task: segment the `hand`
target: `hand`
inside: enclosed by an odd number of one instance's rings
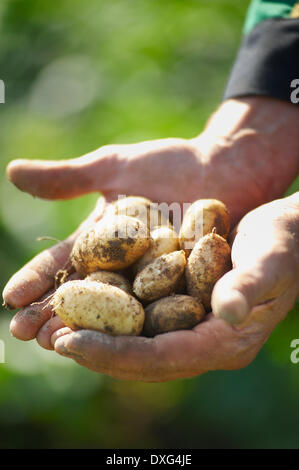
[[[168,139],[146,142],[130,145],[113,145],[105,146],[80,158],[64,161],[45,161],[17,160],[10,163],[7,170],[8,178],[20,189],[40,198],[53,199],[64,199],[76,197],[90,192],[99,191],[109,200],[117,199],[119,194],[145,196],[157,202],[191,202],[199,198],[213,197],[222,200],[230,209],[233,225],[250,210],[265,202],[281,196],[299,172],[299,109],[295,106],[272,98],[252,97],[224,102],[210,120],[204,131],[200,136],[190,140],[178,139]]]
[[[128,145],[107,146],[78,159],[58,162],[41,162],[18,160],[11,163],[7,170],[9,179],[21,189],[39,197],[51,199],[60,199],[78,196],[91,191],[101,191],[108,200],[117,198],[118,194],[143,195],[159,202],[191,202],[197,198],[211,197],[221,199],[230,209],[233,224],[251,209],[282,194],[297,174],[299,167],[299,143],[298,139],[299,123],[297,107],[274,99],[260,97],[226,101],[216,112],[201,135],[192,140],[171,139]],[[20,308],[30,305],[16,316],[12,324],[12,333],[20,339],[26,340],[34,338],[49,314],[47,309],[42,310],[38,302],[53,287],[55,273],[65,265],[79,230],[65,242],[39,255],[13,276],[4,290],[3,295],[6,305],[12,308]],[[95,217],[101,216],[99,209]]]
[[[237,228],[232,248],[233,269],[220,279],[214,289],[212,297],[213,314],[209,314],[206,319],[192,330],[175,332],[159,335],[151,339],[140,337],[114,337],[89,330],[74,332],[64,326],[57,316],[53,318],[45,324],[38,334],[38,340],[44,347],[49,347],[52,343],[59,354],[74,359],[77,363],[90,369],[122,379],[144,381],[165,381],[195,376],[211,370],[229,370],[242,368],[252,361],[265,342],[276,325],[282,320],[293,306],[299,293],[299,192],[290,197],[261,206],[244,217]]]

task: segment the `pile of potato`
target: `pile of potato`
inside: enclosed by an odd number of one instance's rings
[[[226,240],[230,229],[229,214],[224,204],[218,200],[210,199],[198,200],[190,206],[183,219],[179,234],[175,231],[168,217],[164,215],[152,201],[141,197],[127,197],[114,202],[108,206],[101,220],[94,225],[92,229],[83,232],[75,242],[71,255],[71,263],[83,280],[66,281],[56,290],[51,303],[56,314],[72,329],[93,329],[112,335],[142,335],[149,336],[182,329],[191,329],[201,321],[206,313],[210,311],[211,293],[215,284],[231,267],[231,255],[230,248]]]

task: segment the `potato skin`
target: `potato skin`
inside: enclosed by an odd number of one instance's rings
[[[138,272],[142,269],[148,264],[161,255],[170,253],[176,251],[180,250],[179,244],[179,240],[178,235],[173,228],[166,226],[157,227],[151,232],[150,245],[145,253],[132,267],[134,273]]]
[[[231,250],[226,240],[216,233],[211,233],[200,239],[195,245],[187,261],[187,264],[185,272],[187,285],[187,290],[188,294],[201,300],[206,310],[209,311],[211,307],[211,297],[213,288],[216,282],[227,272],[231,269]]]
[[[211,233],[214,227],[216,228],[216,232],[224,238],[227,238],[230,230],[230,218],[229,213],[225,205],[221,201],[214,199],[201,199],[194,202],[188,209],[183,219],[179,235],[180,243],[180,248],[185,250],[187,256],[189,256],[195,244],[201,237]]]
[[[147,198],[138,196],[131,196],[127,197],[121,198],[111,203],[105,210],[104,217],[114,215],[125,215],[136,218],[142,222],[149,230],[151,230],[158,226],[163,225],[171,225],[169,221],[165,215],[158,209],[157,204]]]
[[[145,308],[145,320],[143,332],[146,336],[152,337],[158,334],[185,329],[190,329],[197,325],[201,321],[205,314],[205,310],[202,304],[199,300],[187,295],[174,295],[167,297],[165,297],[152,303]]]
[[[144,310],[141,304],[136,299],[117,287],[89,280],[79,280],[77,281],[69,281],[59,287],[55,293],[51,302],[55,312],[67,326],[73,329],[90,329],[100,331],[112,335],[130,335],[135,336],[140,334],[142,330],[144,322]]]
[[[184,271],[186,263],[186,259],[184,251],[180,250],[168,254],[162,255],[154,260],[153,262],[145,266],[137,275],[133,284],[133,291],[138,298],[145,302],[150,302],[166,296],[174,292],[178,282]]]
[[[108,218],[104,216],[94,227],[85,231],[79,236],[74,245],[71,255],[71,261],[76,270],[83,276],[100,269],[111,271],[115,271],[129,266],[146,252],[150,243],[149,233],[145,226],[138,219],[126,216],[112,216]]]
[[[111,285],[120,289],[121,289],[131,295],[133,295],[132,287],[129,281],[122,275],[118,273],[106,271],[100,271],[100,270],[92,273],[88,275],[85,279],[85,280],[90,281],[95,281]]]

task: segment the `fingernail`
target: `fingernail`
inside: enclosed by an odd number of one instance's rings
[[[76,360],[83,360],[83,357],[80,355],[72,352],[67,348],[66,348],[64,344],[60,345],[58,346],[60,347],[55,347],[56,352],[57,352],[62,355]]]
[[[72,333],[72,331],[70,328],[66,327],[65,327],[59,330],[56,330],[52,335],[50,340],[53,347],[54,347],[55,343],[61,338],[66,335],[70,333]],[[62,341],[61,342],[62,344],[66,344]]]

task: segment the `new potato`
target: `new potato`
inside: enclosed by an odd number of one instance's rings
[[[134,264],[132,268],[135,273],[139,272],[142,269],[148,264],[161,255],[170,253],[176,251],[180,249],[179,244],[179,240],[178,235],[172,227],[166,226],[161,226],[154,229],[151,233],[150,243],[149,247],[143,256]]]
[[[87,280],[79,280],[75,281],[68,281],[57,289],[51,301],[51,304],[55,312],[67,326],[73,329],[90,329],[113,335],[131,335],[135,336],[140,334],[142,330],[144,322],[144,310],[141,304],[132,296],[117,287],[95,281]]]
[[[93,228],[87,230],[80,235],[76,241],[72,250],[71,257],[72,263],[76,270],[83,276],[100,269],[104,270],[113,271],[119,270],[133,264],[137,259],[143,255],[148,248],[150,243],[149,232],[143,223],[135,218],[122,215],[118,216],[105,217],[95,224]]]
[[[216,228],[217,233],[224,238],[227,238],[230,228],[230,220],[229,213],[225,205],[221,201],[214,199],[201,199],[194,202],[188,209],[184,216],[179,235],[181,249],[185,250],[187,256],[189,256],[196,242],[202,237],[212,232],[213,228]]]
[[[231,269],[231,251],[226,239],[213,232],[205,236],[196,243],[188,259],[185,272],[187,285],[187,290],[188,294],[201,300],[206,310],[209,311],[211,306],[211,297],[213,288],[215,284],[225,273]]]
[[[158,205],[154,203],[150,200],[146,198],[137,196],[130,196],[128,197],[121,198],[115,201],[108,206],[105,212],[104,217],[114,215],[125,215],[139,219],[150,231],[157,226],[164,225],[171,225],[168,218],[159,210]]]
[[[145,302],[150,302],[166,296],[174,292],[179,280],[183,273],[186,265],[186,259],[184,251],[180,250],[168,254],[162,255],[146,266],[137,275],[133,284],[133,290],[138,298]]]
[[[205,309],[199,300],[187,295],[174,295],[163,298],[152,303],[145,308],[145,313],[144,334],[151,337],[163,333],[184,329],[190,329],[197,325],[202,319],[205,314]]]

